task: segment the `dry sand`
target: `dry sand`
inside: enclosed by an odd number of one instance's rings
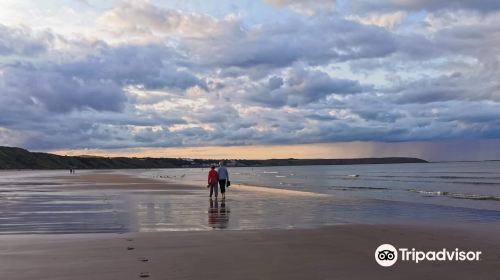
[[[314,229],[239,231],[217,230],[213,231],[74,235],[50,235],[0,236],[0,279],[12,280],[29,279],[49,280],[72,279],[76,280],[103,279],[141,279],[141,273],[149,279],[373,279],[500,279],[500,238],[498,226],[491,225],[463,227],[391,225],[340,225]],[[382,243],[389,243],[397,247],[417,248],[423,250],[456,249],[482,251],[481,261],[477,262],[406,263],[400,262],[389,268],[380,267],[374,260],[374,251]],[[73,183],[92,183],[106,187],[147,189],[151,188],[178,189],[186,186],[160,184],[156,181],[113,174],[72,176]]]

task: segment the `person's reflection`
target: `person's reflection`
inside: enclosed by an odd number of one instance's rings
[[[214,204],[214,202],[211,198],[210,201],[210,205],[208,211],[208,223],[212,228],[216,228],[218,217],[218,203],[216,199]]]
[[[227,228],[227,227],[229,220],[229,209],[226,204],[226,200],[224,198],[221,202],[219,213],[220,227],[221,228]]]
[[[222,201],[219,208],[218,200],[216,199],[214,200],[210,199],[209,201],[210,203],[208,211],[208,225],[215,229],[216,228],[220,229],[227,228],[227,226],[229,219],[229,209],[226,204],[225,200],[222,200]]]

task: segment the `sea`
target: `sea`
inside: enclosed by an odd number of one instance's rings
[[[455,225],[474,226],[484,224],[500,225],[500,161],[486,161],[482,162],[453,162],[359,165],[250,167],[229,167],[231,186],[227,189],[227,199],[209,199],[206,187],[207,168],[112,170],[108,172],[152,179],[165,183],[166,189],[147,190],[128,188],[89,188],[65,179],[62,175],[68,176],[68,171],[0,171],[0,234],[42,234],[107,233],[218,230],[279,229],[310,228],[342,224],[390,224]],[[168,184],[196,185],[198,189],[168,191]],[[78,175],[104,172],[97,170],[78,170]]]

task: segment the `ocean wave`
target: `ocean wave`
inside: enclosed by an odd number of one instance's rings
[[[469,194],[457,193],[442,191],[428,191],[422,190],[408,189],[408,191],[410,191],[418,193],[425,197],[437,197],[441,196],[456,199],[478,200],[500,201],[500,196],[487,195]]]
[[[477,195],[459,194],[451,194],[449,196],[452,198],[457,199],[461,199],[480,200],[485,200],[496,201],[500,201],[500,197],[496,196],[481,195]]]
[[[497,172],[485,171],[466,171],[468,172],[460,171],[420,171],[417,173],[422,174],[424,173],[429,174],[445,174],[443,173],[450,174],[494,174],[498,174]],[[391,174],[398,173],[402,173],[406,174],[411,172],[407,171],[392,171],[390,172]],[[376,174],[387,174],[387,172],[378,172],[374,171],[376,172],[369,172],[367,173]]]
[[[410,175],[372,175],[372,177],[377,178],[415,178],[436,179],[472,179],[485,180],[483,179],[490,180],[499,180],[500,178],[500,177],[496,176],[453,176],[449,175],[435,176]]]
[[[460,184],[465,185],[463,184],[478,185],[499,185],[500,183],[500,182],[495,182],[473,181],[445,181],[434,178],[436,180],[424,180],[428,178],[424,177],[420,177],[423,179],[419,180],[414,180],[410,179],[406,180],[404,178],[406,177],[397,177],[387,178],[385,179],[381,177],[371,177],[365,176],[363,177],[358,177],[357,180],[366,181],[372,181],[393,182],[416,183],[439,183],[456,184]],[[340,177],[335,179],[344,180],[352,180],[352,178],[345,177],[343,178]],[[417,177],[413,178],[414,179]]]
[[[423,196],[445,196],[449,194],[448,192],[440,191],[416,191]]]
[[[353,187],[343,186],[332,186],[331,188],[335,190],[347,191],[354,190],[389,190],[389,188],[383,187],[361,187],[357,186]]]

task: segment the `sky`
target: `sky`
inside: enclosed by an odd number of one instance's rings
[[[144,0],[0,0],[0,145],[67,154],[79,154],[229,158],[313,157],[318,158],[392,156],[413,156],[431,160],[471,160],[500,159],[500,0],[367,0],[363,1],[321,0],[178,0],[174,1]]]

